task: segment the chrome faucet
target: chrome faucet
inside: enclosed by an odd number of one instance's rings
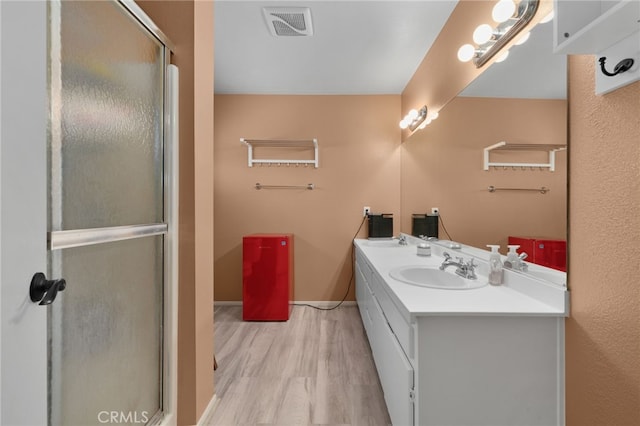
[[[402,235],[398,237],[399,242],[398,240],[399,245],[408,245],[407,238],[406,240],[406,236]]]
[[[466,261],[461,257],[456,257],[457,261],[452,260],[451,256],[446,252],[442,252],[445,259],[439,268],[441,270],[445,270],[449,266],[457,266],[455,273],[460,276],[467,279],[477,279],[475,272],[475,264],[473,259]]]
[[[504,263],[504,267],[510,269],[517,271],[526,272],[528,271],[528,265],[524,261],[528,256],[526,252],[521,252],[518,256],[518,257],[514,262],[506,261]]]

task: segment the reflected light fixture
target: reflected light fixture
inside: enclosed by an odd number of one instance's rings
[[[427,109],[426,105],[419,110],[414,109],[410,110],[400,122],[399,125],[402,130],[409,128],[412,132],[419,128],[423,129],[426,125],[427,119]]]
[[[428,112],[427,107],[423,106],[420,110],[411,109],[400,122],[399,125],[401,129],[409,129],[412,131],[424,129],[428,125],[434,120],[438,118],[439,114],[438,112]]]
[[[509,55],[509,51],[507,50],[503,52],[496,56],[496,60],[494,61],[497,63],[504,62],[502,61],[506,60]]]
[[[503,47],[510,41],[531,21],[538,9],[540,0],[521,0],[517,2],[513,0],[499,0],[494,6],[492,12],[492,19],[499,24],[494,27],[488,24],[483,24],[477,27],[472,35],[475,46],[471,44],[464,44],[458,51],[457,55],[459,60],[463,62],[473,61],[476,67],[480,68],[500,52]],[[525,34],[516,44],[522,44],[528,39],[529,35]],[[509,52],[504,52],[496,62],[500,62],[506,58]]]
[[[515,45],[521,45],[525,43],[529,38],[531,33],[529,32],[528,32],[521,37],[520,37],[518,41],[513,44]]]

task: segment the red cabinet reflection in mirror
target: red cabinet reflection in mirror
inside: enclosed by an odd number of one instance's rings
[[[538,237],[520,237],[508,236],[508,245],[521,245],[517,252],[526,252],[528,256],[526,261],[566,272],[566,240],[551,239]]]

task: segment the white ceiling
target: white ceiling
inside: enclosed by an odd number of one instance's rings
[[[422,60],[455,6],[456,0],[421,1],[263,1],[219,0],[215,3],[215,93],[276,94],[400,94]],[[272,37],[261,12],[264,6],[310,6],[314,31],[314,35],[309,37]]]
[[[215,5],[215,93],[220,94],[400,94],[414,73],[456,5],[458,0],[387,1],[377,0],[256,1],[234,0],[216,0]],[[565,92],[566,71],[558,71],[559,57],[564,61],[565,55],[551,59],[551,23],[537,27],[529,42],[512,49],[511,56],[504,63],[496,64],[465,92],[465,96],[495,96],[494,88],[501,89],[497,96],[514,97],[563,97]],[[314,35],[309,37],[275,37],[270,34],[262,12],[264,6],[277,7],[303,6],[311,9]],[[531,89],[527,95],[522,93],[522,87]]]

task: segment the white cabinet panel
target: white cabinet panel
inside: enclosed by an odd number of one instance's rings
[[[402,426],[414,424],[414,402],[412,397],[414,385],[414,370],[398,340],[387,320],[387,315],[391,316],[398,323],[397,328],[402,331],[404,335],[408,335],[410,329],[388,297],[370,268],[362,259],[358,259],[355,266],[356,282],[356,297],[365,330],[366,330],[391,420],[394,425]],[[389,311],[384,312],[376,298],[376,294],[384,298]],[[369,270],[369,279],[366,278]]]
[[[356,262],[355,267],[355,277],[356,295],[356,299],[358,306],[365,330],[368,332],[367,309],[368,301],[370,298],[370,293],[367,287],[367,285],[361,270],[359,262]]]
[[[382,310],[374,297],[370,312],[373,323],[372,332],[369,337],[378,373],[383,389],[388,411],[393,424],[401,426],[414,424],[414,409],[411,395],[413,391],[413,370],[397,340],[389,328]]]
[[[417,380],[419,389],[418,402],[420,410],[416,423],[425,426],[491,426],[498,425],[521,426],[535,425],[558,426],[564,424],[563,387],[559,379],[563,377],[563,353],[557,345],[562,335],[564,319],[551,317],[508,317],[435,316],[418,318],[418,332],[419,336]]]
[[[384,289],[382,284],[378,276],[374,275],[371,280],[374,294],[376,299],[380,305],[388,323],[405,353],[409,359],[413,359],[414,355],[413,346],[413,334],[412,329],[401,314],[390,297]]]

